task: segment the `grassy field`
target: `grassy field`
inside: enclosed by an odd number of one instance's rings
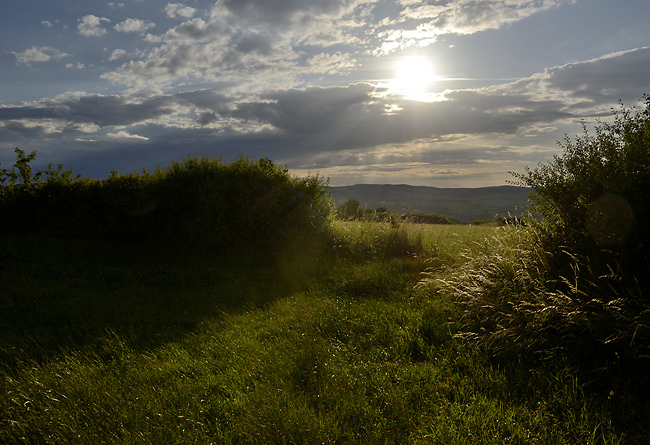
[[[470,444],[633,443],[623,427],[617,425],[614,401],[583,391],[571,367],[555,362],[530,364],[523,361],[495,362],[479,349],[453,336],[453,322],[458,316],[455,304],[436,282],[451,275],[472,252],[487,248],[484,241],[512,229],[487,226],[428,226],[335,222],[327,242],[316,252],[276,252],[272,255],[251,252],[235,257],[206,252],[171,251],[154,246],[18,236],[1,239],[0,288],[0,443],[405,443]]]

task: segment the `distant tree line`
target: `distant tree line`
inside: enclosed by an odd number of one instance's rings
[[[386,207],[380,207],[376,209],[371,209],[363,208],[358,200],[351,199],[339,205],[336,209],[336,217],[341,220],[352,221],[402,222],[409,222],[423,224],[460,224],[457,220],[433,213],[409,212],[402,214],[391,212]]]

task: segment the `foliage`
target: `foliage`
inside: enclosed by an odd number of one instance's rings
[[[355,199],[350,199],[337,207],[336,211],[336,215],[338,219],[345,220],[360,220],[363,216],[363,210],[359,201]]]
[[[189,157],[180,162],[174,162],[165,169],[157,169],[152,173],[145,171],[123,175],[114,172],[104,181],[71,176],[71,171],[61,172],[62,166],[33,173],[29,164],[37,153],[26,154],[17,148],[17,160],[13,169],[0,171],[4,186],[0,197],[0,208],[7,217],[0,222],[3,233],[27,232],[74,236],[80,235],[129,240],[155,240],[161,242],[181,241],[196,246],[257,246],[296,236],[314,235],[330,220],[331,204],[322,179],[317,177],[298,178],[290,175],[287,169],[276,165],[269,159],[252,160],[241,156],[229,164],[217,159]]]
[[[499,236],[486,242],[482,253],[473,252],[443,287],[456,297],[464,312],[463,319],[457,327],[460,336],[476,341],[498,358],[522,357],[535,358],[563,357],[578,366],[581,380],[606,391],[624,387],[633,388],[643,394],[650,390],[650,382],[645,371],[650,364],[650,266],[648,254],[650,228],[648,219],[650,180],[650,100],[646,98],[644,109],[637,111],[623,109],[611,123],[597,127],[595,137],[586,132],[574,141],[566,138],[564,154],[556,157],[552,163],[515,175],[521,184],[534,187],[532,210],[544,216],[540,223],[529,217],[526,226],[505,226]]]
[[[636,278],[648,282],[648,254],[650,247],[650,209],[647,192],[650,188],[650,97],[645,97],[644,107],[639,110],[622,108],[614,117],[613,123],[604,123],[595,128],[595,135],[590,135],[585,123],[583,135],[573,141],[567,136],[563,144],[564,152],[561,156],[556,156],[553,162],[539,166],[522,174],[514,173],[519,185],[534,187],[531,197],[533,204],[532,210],[542,215],[546,224],[544,229],[547,233],[547,247],[555,252],[567,248],[574,254],[588,257],[596,275],[608,273],[610,268],[630,279]]]

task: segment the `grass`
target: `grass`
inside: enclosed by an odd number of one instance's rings
[[[289,251],[277,256],[246,255],[241,258],[183,251],[173,253],[135,245],[25,237],[4,238],[2,247],[7,256],[0,266],[0,287],[3,291],[0,336],[0,443],[432,443],[436,444],[569,443],[624,443],[631,438],[612,423],[611,404],[583,391],[570,367],[553,362],[532,367],[522,361],[497,364],[478,348],[455,337],[449,322],[460,316],[453,302],[434,286],[417,286],[425,271],[443,278],[461,265],[463,249],[479,249],[482,241],[500,229],[482,226],[399,226],[336,222],[330,235],[332,248],[313,259]]]

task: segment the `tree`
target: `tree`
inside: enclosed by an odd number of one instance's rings
[[[361,209],[361,205],[359,201],[355,199],[350,199],[344,203],[339,206],[336,211],[338,218],[344,220],[357,220],[362,218],[363,214],[363,210]]]

